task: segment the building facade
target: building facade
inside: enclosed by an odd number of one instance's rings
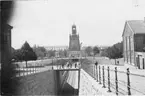
[[[1,53],[0,57],[1,55],[0,60],[3,65],[6,65],[10,63],[11,61],[11,49],[12,51],[11,46],[11,30],[13,27],[7,24],[6,24],[3,29],[2,31],[1,38],[2,41],[0,42],[2,42],[0,48],[1,46],[1,48],[0,52],[1,50],[0,55]]]
[[[140,69],[145,69],[145,65],[144,61],[145,55],[142,54],[145,54],[144,50],[145,46],[145,20],[132,20],[130,21],[126,21],[124,28],[123,35],[122,34],[123,40],[123,49],[124,61],[127,65],[128,64],[135,66]]]

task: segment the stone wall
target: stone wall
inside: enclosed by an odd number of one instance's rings
[[[55,80],[55,84],[56,88],[55,91],[56,89],[56,94],[59,95],[61,94],[61,89],[62,91],[63,86],[67,79],[69,74],[68,75],[68,71],[63,71],[55,70],[54,72]]]
[[[82,96],[97,96],[98,94],[98,96],[102,95],[107,96],[112,96],[116,94],[109,92],[107,92],[107,88],[102,88],[102,85],[101,84],[97,84],[99,83],[95,81],[97,80],[95,80],[87,73],[82,69],[81,68],[80,77],[80,84],[79,95]]]

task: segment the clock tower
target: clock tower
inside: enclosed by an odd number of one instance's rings
[[[80,56],[80,46],[79,35],[77,34],[76,25],[74,25],[76,24],[72,25],[72,34],[70,34],[69,39],[69,53],[71,54],[68,54],[72,56],[73,55],[77,56],[75,55]]]

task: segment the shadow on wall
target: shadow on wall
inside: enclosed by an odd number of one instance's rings
[[[7,48],[8,46],[11,47],[11,44],[6,42],[8,42],[8,41],[6,37],[8,37],[4,34],[8,31],[9,31],[9,29],[10,25],[9,27],[8,24],[10,20],[13,13],[14,3],[15,2],[9,1],[2,1],[0,2],[1,6],[1,11],[0,9],[1,15],[1,26],[0,26],[1,28],[0,41],[1,39],[0,44],[0,54],[1,58],[0,56],[1,60],[0,58],[1,68],[2,66],[1,71],[1,88],[0,93],[3,95],[7,95],[12,94],[12,87],[16,87],[17,86],[12,86],[12,82],[11,77],[13,77],[15,75],[14,68],[11,63],[11,54],[10,56],[11,52],[7,50],[11,48]],[[11,41],[10,39],[9,41]]]

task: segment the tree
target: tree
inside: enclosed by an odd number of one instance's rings
[[[59,50],[58,52],[60,57],[67,57],[67,50]]]
[[[85,48],[85,54],[86,52],[88,56],[92,56],[93,50],[91,46],[89,46]]]
[[[26,62],[26,68],[27,66],[27,61],[30,60],[36,60],[37,58],[36,54],[35,53],[28,43],[27,40],[23,45],[20,50],[21,50],[22,54],[22,60],[25,60]]]
[[[41,46],[36,46],[38,47],[34,46],[33,49],[34,52],[36,53],[37,57],[42,59],[42,58],[46,57],[47,52],[45,48]]]
[[[112,46],[107,48],[108,49],[102,50],[104,51],[100,54],[103,56],[106,56],[113,59],[120,58],[124,57],[123,56],[123,42],[119,42],[121,43],[117,43]]]
[[[94,48],[93,46],[93,50],[94,56],[100,52],[99,48],[96,46]]]
[[[22,51],[19,49],[15,50],[12,54],[12,59],[14,59],[16,61],[22,61],[23,60],[22,57]]]
[[[55,56],[55,52],[57,51],[53,50],[48,50],[47,53],[48,57],[50,58]]]
[[[67,57],[67,50],[62,51],[64,52],[64,56]]]

